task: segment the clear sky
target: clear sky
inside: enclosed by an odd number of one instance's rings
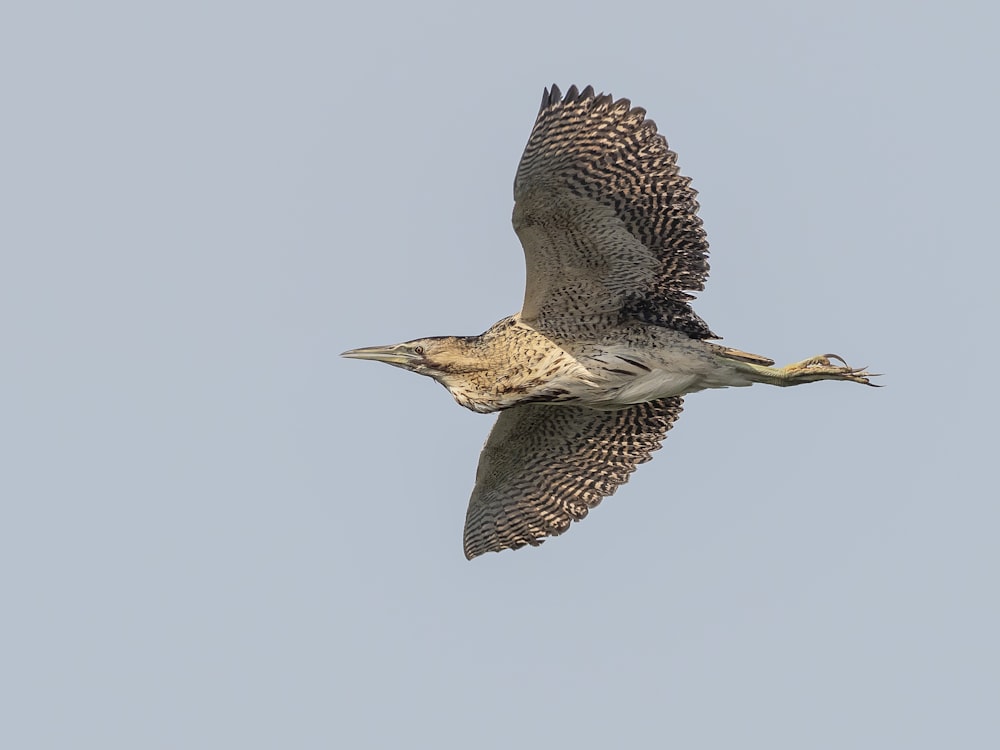
[[[242,3],[21,3],[0,13],[0,385],[0,705],[3,748],[161,748],[638,747],[795,749],[994,748],[1000,740],[1000,631],[997,463],[998,10],[989,2],[650,3]],[[729,344],[788,362],[830,351],[885,375],[881,390],[840,383],[696,393],[656,458],[572,531],[537,548],[465,561],[460,538],[477,455],[493,419],[462,410],[432,381],[377,364],[339,359],[339,351],[429,335],[478,333],[521,305],[522,253],[509,224],[512,178],[545,85],[590,84],[647,108],[695,181],[712,247],[712,275],[695,308]]]

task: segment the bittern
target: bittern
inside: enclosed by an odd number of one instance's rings
[[[699,390],[764,383],[783,387],[831,379],[871,385],[866,369],[849,367],[838,355],[824,354],[776,369],[771,359],[710,342],[718,338],[691,308],[692,292],[702,290],[708,273],[708,246],[690,179],[679,174],[675,154],[642,108],[632,107],[630,101],[571,87],[564,97],[556,85],[546,92],[515,177],[513,223],[526,259],[526,289],[521,312],[498,322],[479,337],[443,336],[343,352],[345,357],[376,360],[431,377],[448,389],[459,404],[480,413],[501,412],[482,451],[465,523],[464,552],[469,559],[486,552],[540,544],[546,537],[561,534],[625,482],[638,464],[649,460],[682,410],[682,396]]]

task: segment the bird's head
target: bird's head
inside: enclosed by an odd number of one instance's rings
[[[418,339],[394,345],[361,348],[342,352],[343,357],[381,361],[423,375],[431,377],[448,389],[459,404],[474,411],[489,412],[499,408],[495,399],[491,399],[493,378],[483,376],[488,373],[489,361],[480,343],[482,337],[466,337],[445,336]]]
[[[476,357],[470,343],[471,339],[463,337],[447,336],[424,338],[387,346],[366,347],[342,352],[344,357],[379,361],[420,374],[432,377],[446,385],[449,378],[483,369],[481,359]]]

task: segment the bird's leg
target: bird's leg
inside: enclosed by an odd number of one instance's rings
[[[816,356],[778,368],[740,362],[740,369],[751,374],[753,381],[780,386],[790,386],[824,380],[843,380],[878,387],[876,384],[870,382],[869,378],[878,375],[867,371],[865,367],[855,368],[848,366],[844,359],[834,353]],[[840,361],[841,365],[833,364],[830,359]]]

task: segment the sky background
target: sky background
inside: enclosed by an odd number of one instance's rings
[[[1000,739],[1000,505],[997,488],[997,393],[998,12],[993,2],[455,3],[24,2],[0,11],[0,598],[0,745],[7,748],[261,748],[536,747],[819,748],[996,748]],[[837,383],[696,393],[656,458],[571,532],[540,547],[465,561],[460,538],[479,451],[493,420],[458,408],[436,383],[380,364],[339,359],[342,350],[429,335],[477,334],[521,305],[524,261],[510,222],[512,178],[546,84],[590,84],[648,109],[696,185],[712,247],[712,275],[695,308],[729,344],[787,362],[830,351],[885,375],[882,390]]]

